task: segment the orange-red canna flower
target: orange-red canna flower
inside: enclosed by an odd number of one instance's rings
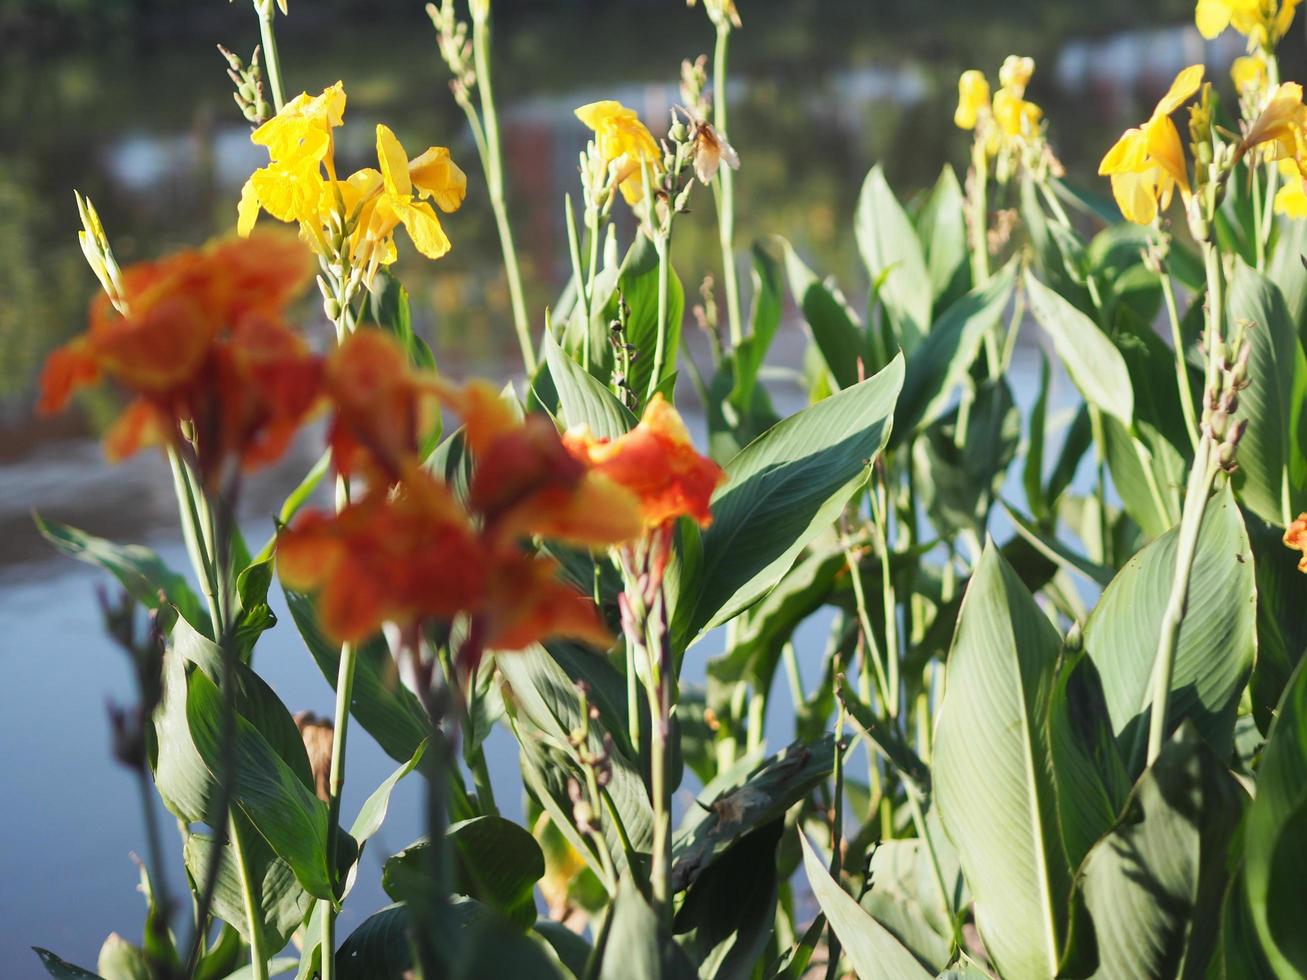
[[[725,479],[725,473],[719,466],[696,451],[679,413],[659,394],[649,402],[639,425],[616,440],[598,439],[585,427],[568,432],[563,438],[568,450],[596,471],[638,496],[644,527],[653,529],[682,516],[692,517],[703,527],[711,522],[710,502],[714,491]]]
[[[385,621],[407,626],[428,618],[447,620],[482,603],[486,585],[486,553],[467,517],[446,486],[421,469],[412,466],[394,494],[380,487],[336,514],[309,511],[278,537],[277,564],[282,580],[290,589],[318,592],[318,607],[324,631],[338,642],[358,642],[377,632]]]
[[[1298,565],[1300,572],[1307,573],[1307,512],[1299,514],[1297,518],[1287,527],[1283,537],[1283,543],[1291,549],[1302,552],[1303,556]]]
[[[592,601],[558,578],[558,565],[551,560],[527,555],[515,548],[501,551],[491,563],[484,609],[484,647],[505,652],[521,650],[535,643],[556,637],[578,640],[603,648],[611,645],[613,637],[603,624]]]
[[[463,418],[476,465],[469,493],[469,506],[484,519],[487,534],[499,541],[534,535],[587,547],[606,547],[638,537],[641,527],[639,504],[633,495],[568,452],[554,424],[544,415],[529,415],[522,419],[485,382],[473,382],[461,387],[446,387],[441,397]]]
[[[327,363],[325,387],[335,413],[328,437],[337,470],[346,476],[362,470],[375,486],[397,482],[407,465],[415,463],[422,436],[433,429],[439,413],[438,380],[434,374],[413,367],[395,339],[377,329],[359,329],[340,344]]]
[[[105,439],[109,456],[117,460],[150,443],[181,444],[180,423],[192,426],[204,486],[212,490],[234,462],[256,467],[277,457],[319,397],[322,364],[280,319],[284,307],[311,277],[310,253],[292,237],[262,234],[249,239],[221,242],[126,269],[122,278],[126,315],[117,314],[102,294],[92,305],[89,331],[51,354],[42,376],[39,410],[50,413],[62,409],[76,389],[108,376],[136,397]]]

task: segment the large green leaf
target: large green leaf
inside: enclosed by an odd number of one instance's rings
[[[784,279],[784,248],[774,240],[763,239],[755,243],[752,250],[754,291],[749,333],[737,347],[734,353],[734,373],[730,401],[740,412],[753,404],[754,390],[763,361],[781,321],[782,294]]]
[[[727,479],[712,498],[713,523],[702,537],[702,559],[691,581],[682,580],[676,610],[678,636],[691,640],[740,613],[766,594],[792,565],[807,543],[832,523],[854,492],[864,483],[869,467],[888,439],[894,406],[904,377],[901,355],[875,376],[802,411],[780,423],[749,445],[725,467]]]
[[[327,862],[328,810],[249,721],[238,715],[235,720],[233,802],[266,840],[273,851],[292,868],[302,887],[317,898],[333,898],[333,877]],[[223,769],[222,735],[223,695],[203,671],[195,670],[189,675],[186,715],[195,744],[208,769],[217,776]]]
[[[971,286],[969,253],[963,192],[953,168],[945,164],[917,219],[917,233],[923,249],[933,295],[933,308],[936,314],[951,307]]]
[[[1240,395],[1236,419],[1247,421],[1247,428],[1239,445],[1235,484],[1244,503],[1266,521],[1283,524],[1307,504],[1307,362],[1296,324],[1291,318],[1279,289],[1262,275],[1238,261],[1230,285],[1228,306],[1232,322],[1247,321],[1252,325],[1246,336],[1251,352],[1248,368],[1250,384]]]
[[[1104,830],[1112,816],[1093,804],[1105,795],[1084,755],[1068,751],[1068,712],[1053,710],[1059,691],[1060,636],[992,542],[986,548],[968,585],[947,664],[946,691],[939,711],[934,748],[934,800],[944,827],[956,848],[966,881],[975,898],[976,920],[987,951],[1005,977],[1054,976],[1066,937],[1066,910],[1071,881],[1070,861],[1060,833],[1063,821],[1101,818]]]
[[[638,356],[632,365],[628,380],[630,386],[642,399],[649,389],[654,367],[658,320],[658,258],[655,248],[647,236],[642,233],[637,235],[622,263],[617,290],[604,308],[604,317],[607,323],[617,319],[619,293],[631,310],[626,326],[626,341],[638,348]],[[665,359],[660,383],[675,375],[684,311],[684,291],[674,270],[669,270],[667,316],[667,334],[664,347]]]
[[[800,833],[805,871],[815,897],[840,943],[842,949],[860,980],[930,980],[931,975],[885,926],[880,923],[843,890],[824,865],[805,835]]]
[[[936,820],[933,835],[934,859],[926,842],[919,838],[885,840],[876,845],[868,861],[869,888],[859,901],[860,906],[892,933],[920,962],[937,972],[947,964],[951,954],[954,910],[965,906],[966,896],[957,858]],[[940,875],[936,876],[934,860],[938,860]],[[941,894],[941,879],[945,891]]]
[[[359,645],[352,694],[351,715],[372,735],[383,750],[399,763],[407,762],[430,732],[430,724],[416,696],[402,684],[397,667],[383,637],[378,636]],[[285,596],[293,618],[309,652],[334,690],[337,681],[340,649],[322,633],[312,599],[304,594],[285,589]]]
[[[634,416],[603,384],[573,360],[546,331],[543,342],[546,363],[560,402],[562,419],[568,427],[586,425],[599,438],[616,439],[637,424]]]
[[[45,519],[34,511],[33,519],[40,533],[61,553],[110,572],[133,598],[147,608],[156,610],[163,602],[175,606],[187,621],[202,629],[208,625],[208,614],[184,577],[171,569],[150,549],[137,545],[119,545],[67,525]]]
[[[241,839],[246,849],[246,865],[254,882],[262,914],[261,929],[266,948],[281,950],[306,917],[313,900],[299,883],[289,865],[274,854],[259,834],[255,833],[242,815],[239,819],[245,826]],[[218,842],[208,835],[192,834],[187,837],[183,851],[187,872],[193,881],[205,881],[209,864],[217,854],[220,862],[214,895],[214,913],[237,930],[245,942],[249,942],[248,922],[245,909],[244,893],[231,844]]]
[[[1202,976],[1213,953],[1228,874],[1227,853],[1243,812],[1246,794],[1192,726],[1184,724],[1141,778],[1115,827],[1092,848],[1079,871],[1077,900],[1088,910],[1096,937],[1098,966],[1094,976],[1106,980],[1149,980]]]
[[[910,354],[930,330],[933,290],[919,241],[910,220],[891,190],[880,165],[875,165],[867,175],[859,196],[855,217],[855,231],[858,247],[873,283],[881,283],[878,295],[893,322],[904,351]]]
[[[858,382],[860,364],[865,367],[870,362],[870,351],[861,325],[856,323],[852,313],[832,291],[798,256],[792,247],[782,239],[776,239],[784,250],[785,265],[791,293],[807,324],[828,371],[840,388],[850,388]]]
[[[965,378],[980,349],[985,336],[999,325],[1001,314],[1010,297],[1015,280],[1015,265],[1010,263],[985,286],[969,293],[950,306],[934,325],[929,334],[907,359],[902,391],[895,413],[895,425],[890,444],[891,449],[905,441],[942,415],[956,386]]]
[[[32,947],[48,974],[58,980],[105,980],[98,975],[69,963],[47,949],[40,947]]]
[[[1231,751],[1236,708],[1251,667],[1255,643],[1255,586],[1249,539],[1228,486],[1208,501],[1191,572],[1186,610],[1177,639],[1168,712],[1169,731],[1174,731],[1185,718],[1191,720],[1219,757],[1226,758]],[[1085,626],[1085,646],[1099,672],[1113,729],[1131,774],[1143,768],[1142,755],[1152,699],[1152,677],[1163,615],[1173,583],[1179,528],[1156,540],[1128,561],[1105,591]]]
[[[1053,340],[1055,347],[1071,378],[1087,402],[1106,414],[1115,417],[1128,427],[1132,424],[1134,395],[1126,364],[1119,351],[1094,321],[1027,271],[1025,282],[1032,314]]]
[[[680,948],[661,925],[655,913],[629,878],[624,878],[612,903],[611,920],[599,973],[599,980],[694,980],[696,972]]]
[[[1278,236],[1273,253],[1267,265],[1267,276],[1279,289],[1285,301],[1290,318],[1297,327],[1301,338],[1307,343],[1307,269],[1304,265],[1304,258],[1307,254],[1307,222],[1293,218],[1277,217]]]
[[[1262,732],[1269,731],[1272,715],[1293,672],[1307,653],[1307,604],[1304,600],[1304,577],[1297,567],[1300,554],[1285,547],[1282,541],[1282,529],[1245,512],[1245,522],[1253,554],[1257,592],[1257,644],[1256,661],[1250,684],[1253,713]]]
[[[1278,976],[1286,980],[1307,975],[1307,930],[1303,929],[1303,882],[1307,877],[1307,666],[1299,665],[1280,702],[1258,773],[1256,797],[1249,812],[1245,837],[1245,877],[1249,906],[1266,956]]]

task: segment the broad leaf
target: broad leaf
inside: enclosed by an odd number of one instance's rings
[[[1300,554],[1285,547],[1282,541],[1282,529],[1245,512],[1245,521],[1253,554],[1257,594],[1257,644],[1256,661],[1250,684],[1253,713],[1263,734],[1269,731],[1272,715],[1294,670],[1307,653],[1307,604],[1304,600],[1304,577],[1297,567]]]
[[[32,947],[48,974],[58,980],[105,980],[101,976],[67,962],[49,950],[41,947]]]
[[[903,359],[899,357],[874,377],[802,411],[780,423],[749,445],[726,466],[727,479],[712,498],[713,523],[702,537],[702,560],[692,581],[681,580],[675,634],[691,641],[752,605],[778,582],[810,540],[831,524],[855,491],[865,482],[868,468],[888,440],[892,413],[903,379]]]
[[[890,189],[881,166],[877,164],[869,173],[862,186],[855,216],[855,231],[858,247],[873,283],[882,282],[877,295],[889,313],[904,351],[910,354],[930,330],[932,297],[931,281],[916,234],[908,217]]]
[[[612,918],[603,952],[598,980],[692,980],[697,976],[695,970],[679,947],[660,924],[655,913],[630,879],[626,878],[622,882],[613,901],[611,914]]]
[[[930,980],[931,975],[896,937],[844,891],[823,864],[805,835],[800,833],[805,871],[815,897],[840,943],[842,949],[860,980]]]
[[[1208,501],[1191,573],[1185,615],[1180,627],[1175,654],[1168,714],[1169,736],[1186,718],[1192,721],[1220,758],[1231,753],[1235,712],[1251,666],[1255,644],[1255,585],[1248,535],[1228,487]],[[1114,732],[1131,774],[1141,771],[1152,697],[1152,679],[1162,621],[1174,577],[1179,528],[1156,540],[1128,561],[1105,591],[1085,626],[1085,649],[1098,668]]]
[[[923,249],[934,300],[933,307],[936,314],[948,308],[970,289],[971,283],[964,194],[953,168],[945,164],[917,219],[917,232]]]
[[[586,425],[599,438],[616,439],[637,424],[634,416],[604,385],[567,355],[547,331],[543,341],[546,362],[561,406],[561,416],[567,427]]]
[[[850,388],[858,382],[860,363],[865,367],[870,361],[870,351],[860,324],[856,323],[850,311],[799,257],[789,243],[778,239],[784,249],[785,264],[790,290],[808,325],[825,366],[840,388]]]

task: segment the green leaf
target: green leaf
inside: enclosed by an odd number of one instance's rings
[[[1307,602],[1303,601],[1304,577],[1297,567],[1300,554],[1283,546],[1283,529],[1245,512],[1244,517],[1252,550],[1257,593],[1257,653],[1250,686],[1253,713],[1263,734],[1269,731],[1272,715],[1292,674],[1307,652]]]
[[[675,917],[674,933],[693,933],[685,944],[698,965],[700,977],[716,980],[749,980],[772,934],[778,893],[776,852],[784,827],[783,819],[778,819],[746,834],[690,887]]]
[[[246,847],[246,861],[258,895],[262,914],[261,929],[266,948],[281,950],[303,922],[314,900],[299,883],[289,865],[275,855],[259,834],[250,827],[245,817],[237,816],[246,826],[241,838]],[[208,835],[190,834],[185,841],[183,855],[187,871],[192,881],[205,881],[210,861],[217,855],[220,861],[213,902],[215,915],[236,929],[245,942],[250,942],[243,890],[231,845],[217,842]]]
[[[1303,930],[1302,882],[1307,875],[1307,729],[1307,667],[1300,663],[1280,702],[1258,773],[1256,797],[1249,811],[1244,839],[1246,852],[1245,875],[1247,895],[1253,919],[1265,953],[1277,976],[1294,979],[1307,973],[1307,931]]]
[[[586,425],[600,438],[615,439],[632,429],[637,421],[628,408],[617,399],[611,391],[567,355],[546,331],[543,342],[546,362],[561,406],[561,416],[567,427]]]
[[[1202,977],[1213,952],[1227,875],[1227,854],[1247,797],[1222,763],[1202,741],[1196,730],[1186,723],[1166,745],[1136,786],[1117,825],[1092,848],[1079,871],[1076,901],[1084,902],[1097,937],[1098,970],[1094,975],[1107,980],[1150,980],[1161,977]]]
[[[337,950],[335,956],[336,973],[339,980],[400,980],[409,975],[413,964],[409,936],[410,915],[406,906],[392,905],[375,912],[362,922]]]
[[[1134,394],[1125,362],[1120,353],[1095,322],[1027,271],[1025,282],[1032,314],[1050,337],[1071,378],[1088,403],[1119,420],[1128,427],[1133,421]]]
[[[268,964],[268,976],[277,976],[292,972],[296,967],[299,961],[292,957],[273,958]],[[247,965],[228,975],[224,980],[255,980],[254,969],[252,965]]]
[[[326,805],[314,795],[250,722],[238,715],[235,720],[233,800],[278,856],[287,861],[303,888],[318,898],[333,898],[333,877],[327,862],[328,815]],[[222,769],[222,733],[223,697],[214,683],[199,669],[189,675],[186,713],[194,743],[209,770],[216,775]]]
[[[119,545],[64,524],[42,518],[39,513],[33,512],[33,519],[40,533],[59,551],[65,555],[109,572],[137,602],[149,609],[157,609],[164,603],[175,606],[187,621],[199,628],[208,623],[208,613],[183,576],[172,570],[150,549],[136,545]]]
[[[630,387],[642,397],[649,389],[654,366],[658,321],[658,257],[652,242],[642,233],[637,235],[622,264],[617,289],[604,309],[605,323],[617,319],[618,293],[624,298],[631,312],[625,328],[627,341],[638,349],[639,355],[631,367],[628,380]],[[667,316],[667,334],[664,348],[665,358],[661,382],[675,374],[685,305],[683,288],[674,270],[669,270]]]
[[[862,186],[855,215],[855,231],[858,247],[873,282],[884,280],[877,295],[889,314],[905,353],[912,353],[930,329],[933,291],[918,239],[910,221],[886,181],[882,167],[878,164],[871,169]]]
[[[59,980],[106,980],[99,976],[65,961],[47,949],[33,946],[33,950],[39,957],[43,966],[49,975]]]
[[[1230,285],[1228,306],[1232,324],[1248,320],[1247,343],[1252,347],[1248,368],[1251,385],[1240,393],[1236,420],[1247,420],[1247,428],[1239,444],[1235,484],[1242,501],[1264,520],[1283,524],[1307,504],[1307,357],[1278,287],[1243,263],[1237,263]]]
[[[903,443],[943,414],[956,386],[964,380],[981,347],[984,337],[999,325],[1002,312],[1011,295],[1015,280],[1015,264],[1010,263],[984,286],[965,295],[950,307],[933,326],[929,334],[907,359],[902,391],[895,413],[895,426],[890,442],[891,449]]]
[[[399,767],[378,786],[364,803],[350,829],[350,835],[361,845],[378,831],[385,820],[391,795],[398,782],[410,773],[420,764],[427,747],[427,741],[425,740],[418,745],[410,759]]]
[[[1298,327],[1300,335],[1307,344],[1307,334],[1302,333],[1307,327],[1307,269],[1302,261],[1307,252],[1307,222],[1283,216],[1277,218],[1278,235],[1274,250],[1267,265],[1267,276],[1279,289],[1284,299],[1291,321]]]
[[[1228,486],[1208,501],[1191,574],[1185,615],[1177,638],[1168,714],[1169,734],[1189,718],[1219,757],[1227,758],[1232,748],[1235,712],[1251,667],[1255,644],[1255,587],[1249,540]],[[1099,672],[1113,729],[1130,773],[1141,772],[1152,696],[1152,678],[1162,620],[1174,578],[1179,532],[1178,527],[1147,546],[1127,562],[1100,598],[1084,629],[1085,647]]]
[[[457,859],[457,881],[462,892],[494,909],[521,928],[528,928],[537,919],[533,894],[535,884],[545,873],[544,857],[539,845],[527,830],[502,817],[487,815],[451,824],[446,833]]]
[[[1113,576],[1112,569],[1093,562],[1075,552],[1055,536],[1044,532],[1028,517],[1017,510],[1005,501],[1001,501],[1017,533],[1048,559],[1067,571],[1075,572],[1090,582],[1100,586],[1108,586]]]
[[[791,293],[811,331],[814,340],[828,371],[840,388],[847,389],[858,383],[860,361],[864,366],[870,363],[870,351],[860,325],[856,324],[849,310],[798,256],[785,239],[775,239],[783,246],[786,271]]]
[[[702,537],[702,562],[692,583],[681,582],[676,612],[678,624],[674,634],[692,639],[739,614],[772,589],[810,541],[831,523],[866,479],[868,468],[887,442],[892,422],[892,412],[904,377],[901,355],[874,377],[802,411],[771,428],[726,465],[727,479],[712,498],[713,523]]]
[[[832,772],[834,761],[834,740],[827,735],[821,742],[811,746],[795,743],[767,759],[760,759],[761,751],[744,757],[701,790],[694,807],[689,809],[674,837],[673,890],[679,891],[691,884],[744,834],[780,818]]]
[[[958,854],[966,881],[975,898],[976,920],[986,949],[1002,974],[1016,977],[1055,976],[1066,935],[1066,902],[1071,882],[1069,860],[1059,832],[1062,819],[1075,815],[1083,800],[1069,791],[1063,799],[1060,788],[1097,790],[1092,773],[1053,773],[1052,755],[1062,736],[1050,719],[1062,645],[1059,635],[992,542],[985,549],[968,586],[947,663],[946,690],[938,715],[934,753],[934,798],[942,823]],[[1079,760],[1063,752],[1067,765]]]
[[[917,232],[924,254],[933,295],[935,315],[951,306],[971,288],[970,266],[963,192],[953,168],[945,164],[917,219]]]
[[[408,354],[411,362],[422,369],[436,370],[435,358],[426,342],[416,334],[413,328],[408,293],[398,279],[388,273],[382,272],[376,276],[368,293],[368,307],[371,318],[379,327],[395,336]]]
[[[352,694],[351,714],[391,758],[402,763],[411,759],[420,744],[429,734],[430,725],[415,695],[402,684],[395,662],[383,637],[377,636],[359,645]],[[339,668],[339,646],[328,640],[321,630],[312,599],[301,593],[285,590],[285,596],[293,619],[311,655],[334,690]]]
[[[127,941],[117,933],[111,933],[103,943],[98,957],[97,970],[104,980],[152,980],[152,969],[143,951]]]
[[[823,864],[804,833],[800,832],[805,871],[818,903],[840,943],[842,949],[860,980],[930,980],[931,975],[899,941],[896,937],[844,891]]]
[[[611,921],[600,967],[599,980],[695,980],[697,973],[680,948],[665,931],[652,909],[628,876],[622,880],[612,904]]]
[[[949,905],[944,905],[927,844],[920,838],[884,840],[875,845],[868,862],[869,887],[858,904],[896,937],[919,961],[934,971],[942,969],[949,961],[952,944],[952,908],[965,907],[965,889],[957,859],[936,821],[932,836]]]
[[[732,404],[740,411],[752,406],[757,377],[781,320],[785,249],[773,239],[764,239],[755,243],[752,249],[753,302],[749,334],[743,339],[734,352],[734,383],[729,397]]]

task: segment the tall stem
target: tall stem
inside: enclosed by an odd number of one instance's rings
[[[987,283],[989,278],[987,227],[988,218],[987,203],[988,159],[983,143],[978,140],[973,143],[972,161],[973,165],[973,180],[969,202],[971,210],[969,226],[971,238],[971,259],[973,288],[977,288]]]
[[[537,365],[535,351],[530,335],[530,328],[519,267],[505,200],[499,123],[493,92],[489,53],[491,33],[489,3],[475,3],[471,4],[473,24],[473,54],[483,122],[484,147],[483,162],[490,201],[495,217],[508,284],[514,324],[528,378],[535,375]]]
[[[268,964],[269,954],[264,942],[262,926],[262,908],[248,861],[246,844],[235,817],[231,816],[228,821],[229,836],[236,867],[241,884],[243,901],[245,906],[251,958],[251,975],[254,980],[269,980]]]
[[[1178,635],[1185,614],[1191,573],[1209,492],[1218,468],[1214,444],[1210,432],[1203,432],[1190,473],[1181,521],[1172,586],[1164,612],[1153,671],[1153,685],[1146,759],[1150,766],[1161,751],[1167,726],[1168,706]],[[1207,361],[1207,391],[1214,391],[1219,346],[1222,342],[1224,292],[1219,253],[1213,242],[1205,242],[1204,253],[1208,288]]]
[[[1197,450],[1199,439],[1199,431],[1192,390],[1184,350],[1184,343],[1180,327],[1180,319],[1173,285],[1170,274],[1166,269],[1162,269],[1160,277],[1163,295],[1167,310],[1176,362],[1177,379],[1182,405],[1182,409],[1193,449]]]
[[[733,347],[738,346],[743,338],[739,290],[734,255],[734,173],[730,166],[722,166],[718,168],[719,193],[714,196],[717,204],[719,236],[723,267],[723,281],[726,297],[730,340]],[[727,127],[728,100],[727,95],[727,58],[731,26],[725,21],[717,26],[714,56],[714,125],[720,137],[729,141]]]
[[[275,9],[273,0],[254,0],[259,19],[262,49],[275,111],[280,113],[284,104],[284,91],[278,52],[273,24]]]
[[[653,366],[646,401],[652,399],[658,388],[666,359],[668,325],[669,285],[669,256],[671,244],[670,231],[654,239],[658,257],[658,283],[657,328]]]

